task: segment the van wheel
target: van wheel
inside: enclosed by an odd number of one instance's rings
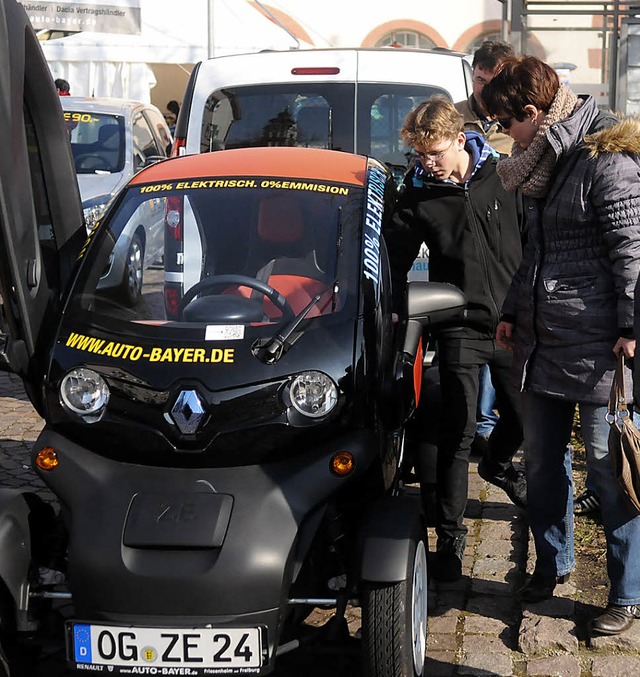
[[[142,294],[143,271],[144,257],[144,244],[140,235],[136,232],[131,241],[125,264],[120,290],[120,296],[123,302],[129,307],[133,307],[140,301]]]
[[[426,655],[427,621],[427,560],[424,540],[420,537],[412,542],[405,580],[389,584],[371,583],[365,584],[362,597],[362,629],[364,674],[370,677],[418,677],[423,674]]]

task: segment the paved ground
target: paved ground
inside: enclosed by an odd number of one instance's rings
[[[531,568],[528,532],[524,514],[510,504],[504,493],[480,480],[473,462],[470,473],[470,497],[467,515],[469,538],[462,581],[450,584],[431,585],[427,675],[431,677],[450,676],[509,676],[520,677],[560,675],[564,677],[608,677],[640,675],[640,622],[618,638],[588,638],[586,631],[588,621],[598,610],[581,605],[571,582],[559,587],[553,600],[522,608],[514,593],[522,584],[526,567]],[[0,485],[43,489],[28,465],[28,452],[42,425],[23,392],[18,378],[0,372]],[[299,661],[280,674],[310,677],[315,674],[358,675],[357,662],[343,658],[335,663],[323,664],[317,656],[312,662]],[[51,662],[44,662],[31,677],[52,677],[63,673]],[[351,632],[358,630],[359,618],[357,611],[349,609]],[[323,616],[318,614],[315,621],[322,622]]]

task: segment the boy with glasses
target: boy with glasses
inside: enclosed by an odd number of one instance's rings
[[[409,113],[401,131],[403,142],[414,150],[415,163],[405,178],[392,223],[385,233],[391,267],[395,312],[403,314],[407,274],[423,242],[429,248],[430,280],[454,284],[466,294],[468,304],[465,316],[437,334],[438,363],[442,395],[437,467],[437,550],[432,573],[436,579],[452,581],[461,577],[467,528],[462,523],[467,500],[469,455],[475,432],[479,372],[482,365],[489,365],[496,393],[500,418],[490,438],[488,451],[479,462],[479,473],[486,480],[505,490],[512,501],[519,507],[526,506],[526,483],[523,473],[513,468],[512,459],[522,441],[522,427],[519,410],[519,395],[509,379],[512,354],[496,345],[495,332],[505,294],[522,257],[521,230],[523,218],[520,194],[505,191],[496,172],[497,154],[478,132],[463,132],[463,117],[447,99],[435,96]]]

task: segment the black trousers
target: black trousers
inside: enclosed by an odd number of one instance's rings
[[[507,468],[523,440],[520,394],[511,381],[511,353],[501,348],[491,339],[474,339],[441,337],[438,342],[438,359],[442,401],[438,442],[436,531],[439,538],[453,538],[468,531],[462,522],[467,503],[470,448],[475,435],[480,366],[488,364],[496,394],[496,408],[501,415],[489,439],[489,457],[486,461],[498,472]]]

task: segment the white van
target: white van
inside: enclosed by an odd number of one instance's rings
[[[380,48],[376,49],[326,49],[255,53],[214,58],[197,64],[188,83],[175,132],[174,154],[193,154],[227,148],[254,146],[304,146],[348,151],[372,156],[389,165],[397,176],[403,174],[407,164],[407,150],[398,134],[407,113],[420,102],[439,92],[456,101],[467,98],[471,90],[471,68],[463,54],[442,50],[425,50]]]

